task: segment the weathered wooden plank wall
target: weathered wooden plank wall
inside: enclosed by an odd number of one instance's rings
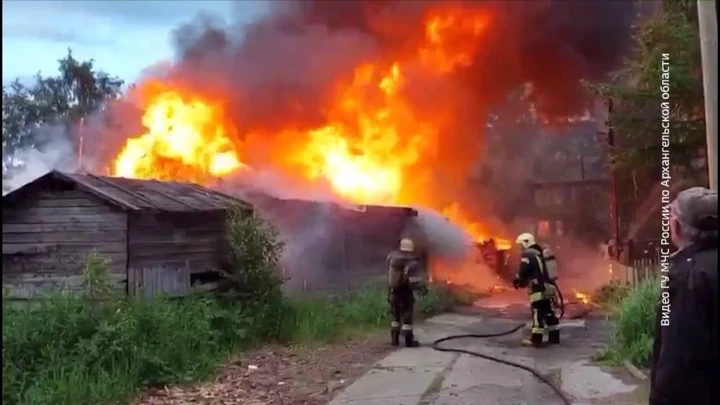
[[[386,273],[386,258],[392,249],[396,249],[404,228],[409,218],[400,211],[396,213],[388,213],[376,214],[364,212],[345,213],[336,225],[341,236],[338,240],[338,248],[328,253],[336,258],[330,260],[341,265],[328,269],[328,288],[355,289],[382,278]]]
[[[131,214],[129,222],[129,273],[130,283],[136,285],[130,287],[131,292],[139,289],[144,280],[143,271],[150,269],[165,269],[169,271],[187,270],[190,274],[207,273],[217,268],[224,254],[225,238],[225,213],[213,213],[151,214]],[[151,287],[144,286],[144,291]]]
[[[225,222],[223,214],[206,214],[137,214],[130,217],[129,239],[130,267],[153,267],[162,266],[180,268],[189,265],[193,272],[204,271],[206,267],[216,266],[219,250],[224,241]]]
[[[158,268],[132,268],[130,279],[135,281],[131,286],[130,294],[134,296],[152,297],[161,294],[171,297],[178,297],[186,295],[191,289],[190,280],[190,267],[178,268],[156,267]]]
[[[87,256],[93,251],[110,262],[109,271],[118,288],[125,289],[127,257],[126,240],[127,218],[125,213],[107,205],[83,191],[58,189],[38,192],[14,205],[4,205],[2,219],[3,256],[2,271],[3,285],[13,298],[26,298],[58,288],[76,291],[81,287],[82,271]]]

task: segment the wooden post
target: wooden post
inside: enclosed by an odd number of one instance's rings
[[[699,24],[699,33],[701,45],[702,67],[704,90],[707,151],[706,155],[710,190],[718,190],[717,168],[718,152],[717,137],[718,139],[717,92],[718,81],[717,76],[718,63],[717,20],[717,8],[715,0],[697,0]]]

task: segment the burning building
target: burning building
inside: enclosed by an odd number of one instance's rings
[[[502,159],[492,162],[500,188],[492,190],[470,180],[475,169],[499,151],[487,149],[488,118],[516,89],[526,89],[514,108],[532,112],[536,125],[563,125],[590,107],[579,80],[599,78],[611,69],[623,51],[635,15],[634,2],[563,1],[529,2],[487,1],[310,1],[276,2],[266,16],[244,27],[220,26],[202,19],[178,28],[173,35],[178,52],[175,63],[155,69],[128,92],[123,100],[110,104],[103,114],[114,126],[88,124],[84,129],[84,153],[101,164],[86,169],[101,174],[138,179],[179,180],[211,185],[222,179],[224,189],[258,189],[286,199],[322,200],[345,204],[406,207],[440,213],[460,237],[429,238],[432,244],[454,239],[465,251],[492,237],[499,246],[506,246],[513,233],[511,217],[527,207],[519,203],[526,183]],[[534,138],[515,139],[507,132],[507,156],[517,156],[522,167],[525,152],[536,145]],[[515,121],[519,113],[506,110],[499,120]],[[397,238],[395,225],[387,224],[388,239]],[[467,283],[484,273],[468,271]],[[507,208],[508,215],[501,219],[495,207]]]

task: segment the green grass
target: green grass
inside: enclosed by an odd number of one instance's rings
[[[390,319],[387,298],[387,289],[383,287],[372,287],[358,292],[327,296],[319,296],[309,297],[292,302],[289,318],[284,324],[288,327],[291,332],[290,338],[291,342],[327,342],[352,336],[372,330],[388,327]],[[462,302],[459,297],[442,286],[431,286],[426,296],[417,300],[416,307],[417,315],[421,318],[431,316],[449,310]]]
[[[151,300],[118,300],[107,303],[101,308],[89,306],[84,299],[57,296],[34,308],[3,308],[3,404],[101,404],[130,398],[145,387],[196,381],[209,377],[230,354],[267,342],[302,343],[322,343],[389,326],[387,295],[381,288],[372,288],[357,293],[283,301],[280,307],[255,303],[246,305],[230,303],[223,299],[200,296],[177,300],[159,298]],[[427,300],[420,300],[418,311],[427,315],[448,309],[456,301],[444,290],[432,288]]]
[[[639,367],[648,367],[652,350],[655,323],[656,307],[660,292],[660,284],[658,279],[654,278],[641,283],[628,291],[624,297],[619,300],[612,313],[611,318],[613,333],[609,345],[599,354],[598,359],[617,364],[628,361]]]

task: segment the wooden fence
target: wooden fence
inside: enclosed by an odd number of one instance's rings
[[[634,286],[659,274],[659,264],[657,259],[649,258],[635,259],[629,266],[623,265],[618,263],[613,265],[613,279],[618,282],[625,285]]]
[[[660,265],[659,240],[643,240],[641,241],[631,241],[624,244],[621,251],[621,258],[620,263],[612,263],[612,279],[623,284],[633,286],[642,282],[659,274]]]

